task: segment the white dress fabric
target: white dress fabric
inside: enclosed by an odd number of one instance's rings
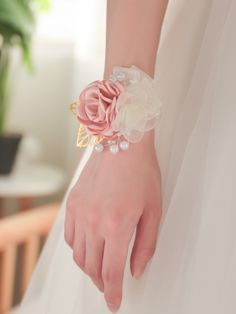
[[[157,57],[155,80],[163,105],[160,125],[156,131],[156,149],[162,173],[163,183],[164,212],[159,233],[157,248],[142,277],[138,281],[130,275],[129,259],[134,238],[132,239],[125,270],[122,303],[118,313],[123,314],[236,314],[236,123],[236,0],[171,0],[168,7]],[[88,277],[74,263],[71,250],[64,241],[65,196],[59,215],[41,256],[28,289],[21,306],[20,314],[110,314],[103,295]],[[91,152],[91,148],[87,148],[71,183],[77,179]]]

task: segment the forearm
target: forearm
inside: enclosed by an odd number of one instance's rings
[[[107,0],[107,14],[106,37],[106,51],[104,77],[107,79],[112,70],[112,66],[128,66],[135,65],[153,77],[154,75],[156,55],[160,37],[162,24],[166,9],[168,0]]]

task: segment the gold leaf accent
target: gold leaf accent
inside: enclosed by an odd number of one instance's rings
[[[81,122],[78,130],[76,146],[79,147],[85,147],[99,143],[104,139],[104,136],[99,136],[101,135],[95,136],[94,136],[88,133],[86,127]],[[75,115],[77,115],[77,106],[80,104],[76,102],[75,102],[69,105],[69,107],[70,111]]]
[[[86,127],[82,124],[80,124],[80,125],[77,137],[77,142],[76,146],[79,147],[86,147],[90,145],[91,143],[92,136],[91,135],[87,133]]]
[[[95,144],[100,143],[104,138],[104,136],[102,136],[98,135],[100,136],[96,136],[95,140]]]
[[[70,111],[75,115],[77,115],[77,109],[78,103],[75,102],[69,105],[69,107]]]
[[[76,146],[79,147],[85,147],[99,143],[104,139],[104,136],[94,136],[90,134],[87,133],[86,127],[82,124],[80,124],[80,125],[77,137],[77,142]]]

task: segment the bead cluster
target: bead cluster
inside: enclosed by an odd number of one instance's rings
[[[106,146],[107,147],[108,147],[110,152],[113,154],[117,154],[120,150],[125,151],[129,148],[129,142],[125,140],[118,141],[114,140],[109,140],[105,143],[98,143],[94,145],[94,150],[97,152],[103,152]]]
[[[123,85],[134,84],[138,83],[141,77],[140,71],[134,69],[133,68],[131,72],[131,68],[126,68],[116,67],[113,72],[114,73],[110,74],[109,79],[110,81],[115,82],[117,81],[122,83]]]

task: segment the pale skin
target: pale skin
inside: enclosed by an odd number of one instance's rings
[[[161,175],[155,148],[154,130],[148,131],[139,143],[131,144],[129,150],[113,155],[108,150],[101,153],[93,152],[83,169],[76,183],[68,195],[65,225],[65,239],[73,251],[73,257],[75,262],[92,280],[98,289],[103,293],[108,306],[112,312],[116,312],[121,305],[124,270],[127,259],[129,245],[134,232],[135,238],[130,260],[130,269],[133,276],[139,278],[153,255],[156,248],[158,231],[162,210]],[[104,74],[104,79],[108,78],[114,65],[129,66],[134,64],[153,77],[154,73],[156,56],[163,20],[168,0],[107,0],[107,19],[106,54]]]

